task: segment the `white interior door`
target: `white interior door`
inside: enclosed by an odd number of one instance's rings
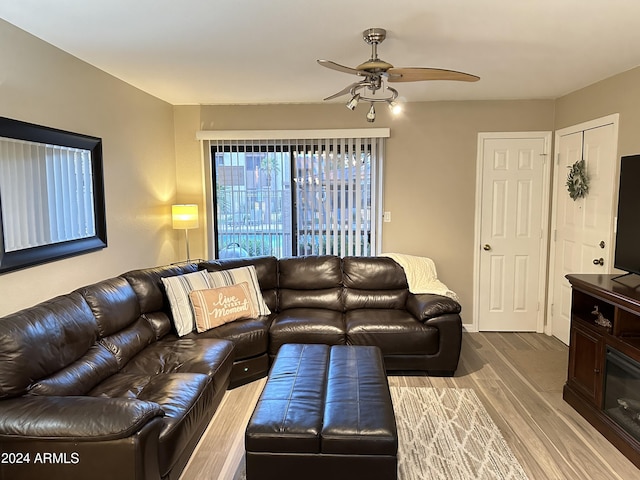
[[[546,251],[549,169],[547,155],[551,134],[533,132],[509,138],[483,138],[481,133],[479,140],[481,179],[480,210],[478,244],[479,269],[476,288],[478,329],[482,331],[542,331],[544,320],[544,288]]]
[[[549,317],[552,334],[565,343],[569,343],[571,300],[571,287],[565,276],[571,273],[611,273],[613,266],[613,243],[618,171],[617,150],[617,115],[561,130],[556,133],[556,163],[554,179],[554,203],[552,219],[553,228],[551,250]],[[566,185],[566,180],[569,169],[574,163],[583,158],[586,162],[589,191],[586,197],[574,200],[570,198]]]

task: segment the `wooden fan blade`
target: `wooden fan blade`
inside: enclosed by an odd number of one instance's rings
[[[478,81],[481,77],[465,73],[451,70],[432,68],[424,68],[412,67],[410,68],[390,68],[387,72],[389,82],[409,82],[418,81],[441,80],[447,80],[473,82]]]
[[[344,95],[348,93],[350,93],[351,89],[355,87],[360,86],[362,82],[357,82],[348,86],[342,90],[330,96],[323,99],[325,101],[333,99]]]
[[[349,67],[338,64],[332,61],[326,60],[317,60],[317,63],[325,67],[338,71],[345,73],[357,75],[361,75],[366,74],[366,72],[362,72],[354,68]]]

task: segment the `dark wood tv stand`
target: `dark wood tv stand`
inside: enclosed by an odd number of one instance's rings
[[[622,278],[622,282],[616,281],[616,275],[586,274],[566,275],[572,287],[571,320],[568,377],[563,390],[563,398],[640,469],[640,442],[628,433],[603,412],[604,397],[605,356],[608,347],[613,348],[635,360],[640,362],[640,290],[633,285],[640,283],[640,277],[636,283]],[[596,323],[597,316],[593,312],[595,306],[612,325],[609,329]]]

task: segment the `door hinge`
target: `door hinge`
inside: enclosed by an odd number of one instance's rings
[[[556,164],[559,165],[560,161],[560,153],[557,153],[556,156]]]
[[[556,242],[557,240],[557,229],[554,229],[553,236],[553,241]]]
[[[553,316],[554,306],[553,302],[550,306],[550,312],[551,316]]]

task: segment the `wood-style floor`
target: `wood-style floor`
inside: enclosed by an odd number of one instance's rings
[[[625,480],[640,479],[640,471],[587,422],[562,400],[562,387],[566,379],[567,365],[567,347],[555,338],[536,333],[465,333],[459,367],[454,377],[446,378],[419,376],[389,376],[390,385],[473,388],[531,480],[564,479],[618,479]],[[264,383],[263,379],[228,392],[182,475],[180,480],[231,480],[243,452],[244,429]]]

